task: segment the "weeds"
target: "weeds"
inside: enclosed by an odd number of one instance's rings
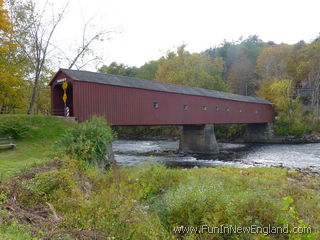
[[[14,185],[16,190],[7,191],[3,201],[5,207],[14,196],[17,203],[29,210],[42,208],[41,212],[48,212],[41,225],[35,218],[37,225],[31,225],[33,236],[40,237],[50,236],[55,238],[69,235],[75,237],[81,233],[104,238],[127,239],[279,239],[294,239],[303,235],[273,235],[231,234],[221,235],[190,233],[178,234],[173,232],[174,226],[199,226],[203,225],[212,226],[228,225],[247,226],[251,225],[264,226],[269,224],[273,226],[282,226],[288,223],[291,227],[304,226],[312,226],[314,234],[305,235],[306,239],[315,239],[319,238],[320,214],[319,194],[311,189],[288,180],[288,178],[298,180],[301,176],[296,172],[279,169],[257,168],[248,169],[228,168],[205,168],[185,170],[177,169],[169,169],[160,165],[147,165],[132,167],[114,168],[106,172],[93,167],[83,169],[77,167],[77,161],[70,160],[57,164],[47,165],[43,172],[37,171],[31,178],[26,174]],[[54,220],[54,215],[46,203],[51,204],[58,217],[58,221]],[[30,225],[19,216],[20,224]]]

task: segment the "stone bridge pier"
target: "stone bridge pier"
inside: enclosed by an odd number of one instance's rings
[[[197,153],[218,153],[219,151],[214,131],[214,125],[183,125],[183,130],[180,139],[179,150],[180,152]]]
[[[252,143],[267,143],[272,142],[273,136],[274,138],[273,129],[273,123],[249,123],[251,124],[247,124],[245,130],[244,134],[242,138],[243,142]]]
[[[208,125],[183,125],[183,130],[180,138],[179,151],[187,153],[219,153],[218,143],[217,143],[214,130],[214,125]],[[271,142],[273,138],[272,123],[251,123],[246,126],[243,136],[237,140],[241,142],[254,143],[267,143]]]

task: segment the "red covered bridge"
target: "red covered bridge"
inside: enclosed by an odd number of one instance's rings
[[[60,69],[56,74],[50,83],[51,89],[51,95],[52,115],[61,116],[65,115],[64,108],[62,83],[67,81],[68,85],[66,90],[67,98],[66,105],[70,110],[70,115],[80,122],[87,120],[93,115],[98,115],[103,116],[108,120],[111,125],[125,126],[134,125],[201,125],[225,123],[268,123],[274,121],[274,111],[271,103],[264,99],[221,92],[210,90],[164,83],[128,77],[84,71]]]

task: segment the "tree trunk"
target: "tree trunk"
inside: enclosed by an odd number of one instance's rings
[[[28,112],[27,112],[29,115],[32,114],[32,110],[34,105],[35,99],[37,92],[38,88],[38,84],[39,78],[38,74],[36,74],[35,80],[32,92],[30,101],[29,105]]]

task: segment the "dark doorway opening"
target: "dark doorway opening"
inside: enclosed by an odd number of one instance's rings
[[[62,88],[62,84],[58,84],[53,87],[52,98],[52,115],[57,116],[65,116],[65,111],[63,99],[63,94],[64,92]],[[66,107],[70,108],[69,109],[69,116],[72,117],[74,116],[73,107],[73,88],[72,83],[68,82],[68,86],[66,92],[67,96]]]

